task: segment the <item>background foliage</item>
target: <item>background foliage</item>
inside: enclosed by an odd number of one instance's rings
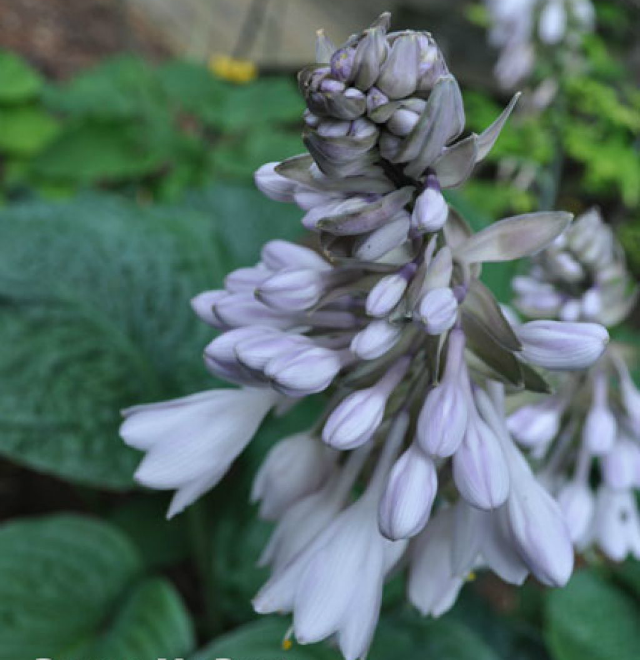
[[[174,60],[155,67],[129,54],[113,58],[63,84],[48,81],[16,55],[0,52],[0,490],[0,515],[11,519],[0,527],[0,660],[52,657],[68,660],[148,660],[159,658],[261,660],[337,660],[337,653],[326,645],[282,649],[288,620],[276,618],[256,619],[249,602],[266,575],[255,563],[272,527],[257,520],[247,498],[253,473],[272,442],[309,425],[319,402],[310,399],[285,419],[270,419],[222,485],[176,520],[164,521],[168,495],[136,490],[131,477],[139,457],[118,440],[119,409],[130,404],[174,397],[215,384],[201,366],[200,353],[211,334],[190,312],[188,301],[196,292],[219,285],[227,270],[254,262],[264,240],[299,236],[299,210],[267,201],[251,187],[251,174],[261,164],[300,152],[300,102],[292,77],[263,77],[242,87],[217,79],[202,65]],[[590,69],[562,82],[565,107],[538,115],[518,114],[505,132],[480,177],[449,199],[477,229],[507,212],[525,212],[552,200],[576,212],[596,202],[617,226],[634,265],[640,269],[640,122],[640,96],[618,54],[609,53],[610,34],[625,34],[618,10],[604,15],[605,35],[594,35],[585,44]],[[615,568],[592,557],[591,567],[579,570],[566,590],[550,591],[531,583],[516,592],[487,575],[468,585],[455,609],[440,620],[425,622],[404,603],[402,579],[393,580],[385,595],[383,620],[370,655],[371,660],[613,660],[636,660],[640,654],[640,565],[634,561]],[[495,118],[505,99],[473,89],[465,97],[471,130],[479,130]],[[534,185],[495,184],[498,163],[505,159],[534,170]],[[502,301],[508,301],[512,265],[487,266],[483,277]]]

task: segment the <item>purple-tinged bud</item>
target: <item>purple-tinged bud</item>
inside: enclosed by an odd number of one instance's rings
[[[613,490],[624,490],[632,488],[638,485],[638,468],[640,464],[640,448],[633,441],[621,436],[609,452],[601,458],[600,463],[603,480],[606,485]]]
[[[439,231],[445,224],[448,218],[449,208],[442,194],[436,177],[430,174],[427,178],[427,184],[424,190],[418,197],[415,203],[412,215],[412,227],[421,233],[431,233]]]
[[[319,125],[322,120],[321,118],[314,114],[308,109],[305,109],[303,113],[303,119],[305,124],[313,128],[315,128]]]
[[[320,84],[319,88],[321,92],[333,94],[339,93],[345,90],[346,86],[343,82],[329,78],[325,78]]]
[[[427,333],[431,335],[439,335],[452,328],[457,319],[458,313],[458,302],[451,288],[438,288],[428,291],[421,301],[418,310],[418,315],[424,324]]]
[[[270,332],[260,332],[240,339],[235,345],[234,352],[237,360],[249,370],[258,373],[263,372],[269,362],[280,356],[287,356],[300,349],[314,346],[312,341],[303,335],[285,333],[269,328]]]
[[[587,368],[597,361],[604,351],[609,341],[608,331],[602,325],[591,323],[568,323],[556,321],[533,321],[524,324],[515,329],[519,339],[523,345],[521,355],[524,360],[538,366],[553,370],[581,370]]]
[[[320,122],[316,130],[318,134],[323,137],[343,137],[349,134],[351,127],[351,122],[343,120],[325,119]]]
[[[410,226],[410,217],[407,211],[402,210],[395,215],[381,227],[373,231],[368,234],[362,235],[357,239],[354,245],[354,255],[358,258],[367,261],[374,261],[382,257],[404,243],[407,239]]]
[[[599,288],[594,287],[590,289],[582,296],[581,305],[582,316],[587,319],[597,319],[602,310],[602,294]]]
[[[557,497],[557,501],[564,516],[571,539],[574,544],[579,544],[585,539],[590,528],[594,513],[595,503],[593,493],[587,484],[576,481],[570,481],[560,491]]]
[[[432,39],[425,35],[418,35],[418,48],[419,52],[418,73],[419,78],[418,83],[418,90],[423,91],[432,89],[439,77],[446,73],[446,66],[438,47]]]
[[[270,162],[262,166],[255,172],[254,177],[255,183],[258,189],[265,195],[271,199],[282,202],[293,202],[293,197],[294,193],[299,186],[296,182],[286,178],[277,173],[274,168],[281,163],[275,162]]]
[[[370,316],[378,318],[387,316],[396,306],[402,298],[407,288],[408,281],[415,271],[415,267],[410,268],[406,267],[398,272],[384,277],[372,288],[367,297],[366,302],[366,313]]]
[[[390,132],[399,137],[405,137],[411,132],[417,123],[419,118],[419,114],[409,109],[401,108],[396,110],[387,123],[387,127]]]
[[[366,99],[367,107],[367,114],[370,115],[377,108],[388,103],[389,103],[389,98],[376,87],[372,87],[372,88],[368,90]]]
[[[350,349],[356,356],[364,360],[373,360],[383,355],[391,349],[398,341],[403,333],[403,327],[390,323],[385,319],[380,319],[372,322],[355,336],[351,342]]]
[[[277,520],[293,505],[306,496],[317,491],[327,478],[335,462],[335,454],[321,442],[306,433],[301,433],[280,441],[270,450],[255,477],[251,493],[251,502],[261,501],[259,515],[266,520]]]
[[[408,357],[398,361],[373,387],[353,392],[336,407],[329,416],[323,429],[322,438],[330,446],[343,450],[350,450],[362,445],[371,439],[383,420],[387,400],[406,372],[409,365]]]
[[[227,275],[225,279],[225,288],[229,293],[252,292],[272,273],[262,264],[258,264],[257,266],[253,267],[236,269]]]
[[[380,134],[378,145],[381,156],[385,159],[393,162],[402,144],[402,138],[398,137],[387,131],[383,130]]]
[[[483,510],[495,509],[505,503],[509,494],[510,484],[509,469],[500,442],[493,431],[472,406],[469,413],[465,435],[453,458],[453,475],[456,486],[461,495],[470,505]]]
[[[279,271],[286,268],[304,268],[318,270],[331,270],[331,265],[316,252],[309,248],[288,241],[280,240],[271,240],[263,246],[261,253],[261,257],[263,262],[268,269],[272,271]]]
[[[516,441],[527,447],[544,446],[553,440],[558,433],[562,416],[565,406],[564,401],[556,397],[548,397],[535,404],[525,405],[509,416],[508,421],[508,429]]]
[[[534,576],[545,585],[555,587],[564,586],[569,580],[573,571],[574,555],[570,534],[562,512],[558,504],[551,496],[537,481],[530,472],[512,474],[511,491],[508,502],[508,513],[513,540],[520,554]]]
[[[385,60],[388,49],[387,41],[385,37],[386,30],[383,26],[375,27],[373,27],[365,31],[363,37],[358,44],[354,60],[354,66],[353,77],[354,83],[360,90],[368,90],[376,81],[379,75],[381,63]]]
[[[356,49],[352,46],[346,46],[335,51],[330,60],[331,72],[334,77],[341,81],[348,81],[352,78],[353,66]]]
[[[243,292],[226,295],[215,302],[214,313],[222,322],[225,326],[231,328],[255,324],[284,329],[291,327],[292,321],[290,316],[274,310],[256,300],[252,293]]]
[[[594,526],[594,536],[599,546],[607,557],[616,562],[623,561],[630,553],[637,559],[640,559],[640,518],[634,493],[630,490],[622,491],[613,491],[602,485],[598,491]]]
[[[321,347],[311,346],[292,350],[290,354],[281,355],[270,360],[264,370],[265,375],[272,381],[274,388],[288,396],[298,398],[323,391],[329,386],[342,367],[344,357],[342,353]]]
[[[277,310],[288,311],[300,311],[309,309],[318,303],[325,291],[326,278],[317,270],[289,268],[281,271],[264,280],[256,290],[256,297],[270,307]]]
[[[591,454],[601,456],[612,450],[616,440],[618,428],[616,419],[608,405],[608,386],[607,377],[603,372],[599,372],[593,379],[593,402],[584,424],[582,435],[584,444]]]
[[[390,472],[384,492],[379,504],[378,521],[380,530],[383,535],[392,541],[414,537],[423,530],[428,521],[437,490],[437,474],[434,462],[413,444],[396,462]]]
[[[229,295],[225,290],[213,290],[203,292],[193,297],[190,302],[193,310],[199,318],[209,325],[215,328],[221,329],[225,327],[225,323],[219,318],[214,309],[216,304]]]
[[[414,34],[407,34],[396,37],[386,60],[382,66],[381,72],[376,83],[377,87],[391,99],[397,99],[410,96],[416,89],[418,77],[418,62],[419,58],[418,49],[419,42]]]
[[[273,328],[252,325],[233,329],[223,333],[208,344],[205,348],[204,352],[208,367],[216,374],[226,378],[225,372],[237,372],[239,367],[238,358],[236,352],[237,345],[245,340],[254,340],[260,338],[264,340],[265,337],[276,337],[282,335],[279,331]]]
[[[550,266],[557,276],[569,282],[578,282],[584,278],[585,274],[584,269],[576,259],[566,252],[561,252],[561,253],[554,255],[550,262]]]
[[[466,393],[460,379],[465,376],[463,368],[465,338],[462,330],[457,329],[450,332],[446,366],[443,380],[428,393],[417,423],[417,440],[423,451],[432,456],[447,457],[454,454],[462,441],[467,427],[468,409]]]
[[[575,299],[572,299],[565,302],[561,307],[559,311],[559,318],[565,322],[575,322],[580,319],[582,312],[582,307],[580,301]],[[553,309],[550,305],[547,309],[551,311],[556,308],[554,303]],[[560,298],[558,294],[556,298]]]

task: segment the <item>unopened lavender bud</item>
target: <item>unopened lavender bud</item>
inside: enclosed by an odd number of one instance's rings
[[[456,486],[461,495],[470,505],[483,510],[494,509],[505,503],[509,494],[510,482],[509,469],[499,441],[494,433],[473,407],[470,412],[464,437],[453,458],[453,475]]]
[[[319,125],[322,120],[321,118],[313,114],[309,109],[305,109],[303,113],[303,119],[305,124],[313,128],[315,128]]]
[[[512,490],[508,504],[508,513],[513,539],[521,556],[535,577],[545,585],[555,587],[565,586],[573,572],[574,556],[570,534],[562,512],[557,503],[529,472],[527,475],[515,474],[512,480]]]
[[[390,540],[410,538],[417,535],[427,523],[437,490],[437,474],[434,462],[413,444],[395,463],[389,475],[383,496],[379,505],[378,520],[381,533]]]
[[[358,238],[354,246],[354,254],[357,258],[368,261],[374,261],[379,259],[404,243],[407,239],[410,227],[410,217],[407,211],[402,210],[395,215],[380,228]]]
[[[582,296],[581,305],[581,309],[583,317],[589,319],[596,319],[600,314],[602,310],[602,295],[599,289],[594,287],[590,289]]]
[[[325,137],[344,137],[349,133],[351,126],[351,122],[342,120],[338,120],[326,119],[321,122],[316,129],[318,134],[319,135]]]
[[[407,136],[413,129],[417,123],[419,118],[418,114],[409,109],[404,108],[400,108],[392,115],[387,124],[387,128],[395,135],[401,137]]]
[[[462,441],[466,430],[468,414],[468,407],[466,393],[461,382],[464,372],[463,366],[465,339],[463,331],[457,328],[450,333],[446,365],[443,380],[428,393],[419,417],[417,427],[417,439],[422,450],[431,456],[446,457],[453,455]]]
[[[632,441],[622,436],[609,452],[600,459],[601,470],[604,483],[610,488],[616,490],[624,490],[632,488],[637,485],[640,448]]]
[[[217,364],[224,368],[237,367],[238,363],[238,358],[236,352],[236,346],[244,340],[254,340],[257,338],[272,337],[282,335],[279,331],[269,327],[253,326],[245,326],[247,327],[236,328],[223,333],[212,341],[207,345],[204,352],[206,357],[210,360],[212,364]]]
[[[388,315],[401,300],[407,288],[409,277],[415,272],[415,268],[406,268],[396,273],[384,277],[372,288],[367,297],[366,302],[366,313],[370,316],[380,318]]]
[[[258,286],[272,273],[261,264],[254,267],[237,269],[228,274],[225,279],[225,288],[229,293],[252,292]]]
[[[415,35],[400,35],[394,40],[387,58],[382,67],[381,73],[375,85],[391,99],[396,99],[409,96],[416,90],[418,75],[418,41]]]
[[[587,484],[576,481],[573,481],[566,484],[558,493],[557,500],[564,517],[571,539],[574,544],[578,543],[584,539],[590,527],[593,517],[595,505],[594,498],[591,489]]]
[[[609,341],[608,331],[602,325],[591,323],[569,323],[554,321],[532,321],[516,328],[516,332],[523,346],[521,355],[524,360],[538,366],[553,370],[579,370],[587,368],[597,361],[604,351]]]
[[[204,291],[192,298],[190,302],[193,310],[199,318],[209,325],[216,328],[223,328],[225,324],[223,320],[217,315],[214,309],[216,304],[229,295],[226,291],[221,290]]]
[[[366,98],[367,112],[369,115],[377,108],[388,103],[389,103],[389,98],[382,92],[376,87],[372,87],[372,88],[368,90]]]
[[[438,288],[428,291],[421,301],[418,310],[418,314],[425,326],[426,332],[431,335],[439,335],[452,328],[457,319],[458,313],[458,302],[451,288]]]
[[[385,319],[380,319],[372,322],[363,330],[358,333],[351,342],[350,349],[355,355],[364,360],[372,360],[381,356],[390,350],[398,341],[404,332],[402,326],[390,323]]]
[[[260,514],[264,520],[278,520],[287,509],[307,495],[316,491],[325,480],[334,462],[334,454],[323,443],[306,433],[300,433],[278,442],[268,453],[254,480],[251,495],[252,502],[261,501]]]
[[[287,356],[303,348],[313,347],[313,342],[303,335],[289,334],[269,328],[270,332],[260,332],[240,338],[234,347],[235,358],[249,370],[256,372],[262,372],[270,361],[281,356]]]
[[[398,153],[403,139],[384,130],[380,134],[378,145],[381,156],[387,160],[393,161]]]
[[[340,81],[349,81],[352,76],[354,59],[356,50],[354,46],[346,46],[335,51],[332,56],[330,62],[332,75]]]
[[[263,246],[261,253],[261,259],[264,264],[269,270],[278,271],[288,268],[305,268],[317,270],[331,270],[330,264],[312,249],[288,241],[280,240],[271,240]]]
[[[424,190],[418,197],[415,203],[412,215],[412,227],[421,233],[431,233],[439,231],[445,224],[447,220],[449,211],[448,205],[441,192],[436,177],[429,175],[427,179],[427,184]]]
[[[321,82],[319,87],[320,91],[325,93],[336,94],[342,92],[346,89],[346,85],[342,81],[326,78]]]
[[[373,27],[366,30],[363,37],[358,44],[354,60],[354,83],[360,90],[368,90],[376,81],[379,75],[381,63],[385,60],[388,48],[386,37],[386,28],[383,26]]]
[[[403,377],[409,365],[407,358],[398,362],[372,387],[354,392],[345,399],[332,411],[323,428],[322,437],[327,444],[341,450],[353,449],[366,443],[374,434],[382,422],[386,405],[388,398]]]
[[[522,406],[508,418],[508,428],[514,438],[524,446],[531,447],[546,445],[554,439],[558,433],[564,407],[563,402],[556,398],[551,397],[534,404]]]
[[[278,272],[262,282],[256,290],[256,296],[271,308],[284,311],[297,311],[309,309],[318,303],[325,291],[325,279],[319,271],[307,269],[298,269],[292,268]]]
[[[584,444],[591,454],[598,455],[603,455],[611,451],[615,443],[618,429],[616,418],[608,406],[608,384],[606,375],[600,371],[593,380],[593,402],[585,421],[582,434]]]
[[[582,312],[582,306],[579,300],[572,299],[565,302],[561,307],[559,313],[559,318],[565,322],[575,322],[580,319]]]
[[[286,329],[290,327],[292,322],[289,316],[276,311],[258,301],[252,293],[242,292],[225,295],[215,302],[214,309],[215,316],[219,318],[224,325],[231,328],[254,324]]]
[[[266,366],[264,371],[266,376],[271,379],[274,387],[285,395],[293,397],[302,397],[325,390],[331,383],[342,367],[342,355],[335,351],[321,347],[312,346],[298,351],[293,351],[288,355],[281,355],[271,360]]]
[[[265,195],[271,199],[282,202],[293,202],[293,196],[299,184],[278,174],[274,169],[280,164],[277,162],[270,162],[260,167],[254,174],[254,178],[257,188]]]

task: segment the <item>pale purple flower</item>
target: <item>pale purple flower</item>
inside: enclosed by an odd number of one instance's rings
[[[267,455],[254,480],[251,495],[252,502],[260,501],[260,516],[267,520],[278,520],[288,508],[301,499],[318,489],[330,473],[335,461],[335,454],[321,442],[306,432],[287,438],[277,443]]]
[[[143,485],[160,490],[177,490],[169,508],[168,517],[177,514],[211,488],[220,480],[253,437],[267,413],[279,400],[278,395],[267,389],[245,389],[212,390],[162,403],[136,406],[123,411],[125,419],[120,428],[120,435],[127,444],[146,453],[135,474],[136,480]]]
[[[427,523],[437,491],[437,473],[434,462],[415,445],[411,445],[397,461],[392,468],[379,507],[378,517],[380,530],[385,537],[394,540],[413,537],[419,533]]]

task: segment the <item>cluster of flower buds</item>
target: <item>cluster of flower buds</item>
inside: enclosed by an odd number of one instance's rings
[[[625,361],[628,352],[623,345],[612,342],[598,361],[587,372],[565,375],[559,379],[556,393],[523,406],[510,416],[508,425],[515,439],[522,445],[529,448],[540,463],[541,474],[563,508],[573,542],[580,551],[595,544],[611,559],[619,561],[631,554],[640,559],[640,520],[634,490],[640,489],[640,394],[633,381]],[[528,276],[515,278],[516,305],[525,315],[555,317],[572,321],[582,319],[612,326],[624,320],[635,306],[637,292],[627,271],[622,250],[596,210],[591,210],[582,216],[558,239],[534,260]],[[598,485],[596,494],[592,489],[593,484]]]
[[[409,599],[424,614],[440,615],[452,605],[469,570],[485,565],[510,582],[521,583],[530,572],[547,585],[564,585],[573,568],[573,547],[561,510],[536,477],[509,433],[503,407],[504,390],[549,392],[539,367],[557,370],[586,368],[599,359],[609,341],[605,328],[592,322],[540,321],[512,325],[480,278],[483,262],[501,262],[539,253],[566,231],[571,215],[547,212],[504,219],[475,234],[444,199],[440,189],[461,183],[493,145],[515,102],[483,133],[454,142],[465,122],[459,90],[430,34],[410,32],[387,33],[387,14],[336,50],[321,33],[317,48],[319,63],[300,72],[300,84],[306,103],[304,138],[310,153],[263,167],[256,174],[256,184],[269,198],[298,204],[306,213],[302,221],[310,233],[306,246],[273,239],[264,246],[259,264],[230,273],[222,290],[205,292],[192,300],[195,312],[222,333],[205,348],[205,364],[214,375],[241,386],[128,410],[120,433],[127,443],[146,452],[136,478],[149,487],[177,490],[169,514],[175,514],[217,483],[248,442],[269,410],[286,411],[301,398],[328,390],[327,404],[313,427],[274,446],[255,479],[253,494],[263,517],[278,522],[260,561],[272,568],[272,576],[253,601],[257,612],[292,612],[295,637],[303,644],[334,637],[347,660],[365,656],[377,624],[384,581],[401,563],[409,568]]]
[[[612,230],[603,220],[597,209],[591,209],[575,220],[567,231],[555,240],[553,244],[534,259],[528,275],[514,278],[513,287],[516,297],[515,304],[524,315],[531,318],[556,318],[567,321],[593,321],[609,327],[614,326],[626,318],[633,308],[636,301],[633,283],[627,270],[623,250],[616,240]]]
[[[490,16],[491,29],[489,35],[490,43],[501,50],[495,71],[497,79],[505,89],[510,89],[529,76],[533,69],[536,57],[536,45],[539,40],[541,47],[547,49],[562,43],[573,47],[580,35],[593,29],[595,16],[595,10],[590,0],[485,0]]]

